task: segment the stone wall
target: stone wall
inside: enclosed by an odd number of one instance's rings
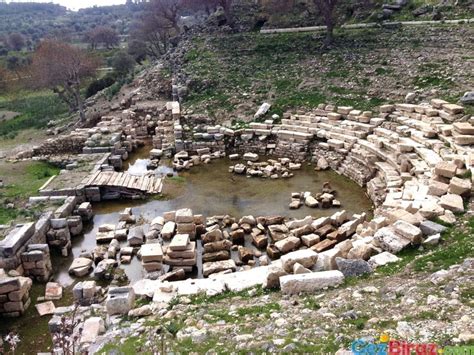
[[[0,269],[0,317],[18,317],[22,315],[30,305],[31,301],[29,294],[32,284],[32,279],[25,277],[7,277],[2,269]]]

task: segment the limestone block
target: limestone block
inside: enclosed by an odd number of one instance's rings
[[[456,174],[457,167],[455,163],[444,161],[440,161],[442,162],[437,163],[435,167],[435,173],[440,176],[448,178],[453,178]]]
[[[384,227],[377,231],[374,236],[375,240],[378,242],[382,249],[391,253],[395,254],[399,252],[403,249],[410,245],[410,240],[402,236],[397,234],[391,227]]]
[[[298,294],[302,292],[307,292],[309,293],[329,287],[335,287],[343,283],[344,279],[344,275],[338,270],[333,270],[331,271],[326,271],[311,273],[281,276],[280,279],[281,291],[285,294]]]
[[[293,264],[298,263],[307,268],[313,267],[316,262],[318,257],[317,253],[310,249],[304,249],[302,250],[295,251],[282,256],[280,260],[281,260],[284,269],[289,273],[291,273],[293,269]]]
[[[440,200],[440,206],[444,208],[453,212],[464,212],[464,206],[462,197],[458,195],[452,194],[447,194],[443,196],[442,196]]]
[[[393,227],[396,233],[411,241],[411,243],[416,245],[417,244],[421,243],[422,232],[421,229],[405,221],[398,221],[393,224]]]
[[[450,182],[448,192],[451,194],[459,195],[467,197],[469,197],[471,193],[472,188],[472,184],[470,180],[468,179],[462,179],[457,177],[453,177]]]

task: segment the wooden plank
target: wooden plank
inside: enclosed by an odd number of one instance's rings
[[[129,180],[130,182],[131,176],[128,174],[126,174],[126,178],[124,180],[121,185],[121,187],[125,187],[126,188],[128,184]]]
[[[141,190],[145,192],[147,191],[147,188],[149,184],[149,182],[152,178],[149,176],[145,176],[144,181],[142,185]]]
[[[86,186],[91,185],[93,185],[93,183],[97,177],[100,173],[100,171],[96,171],[92,176],[91,175],[89,179],[85,184]]]
[[[111,181],[114,177],[114,173],[112,172],[113,173],[109,173],[106,178],[103,184],[103,186],[108,186],[110,180]]]
[[[148,186],[149,178],[148,176],[144,176],[140,189],[142,191],[147,191],[146,188]]]
[[[154,176],[151,176],[148,182],[146,189],[147,192],[153,191],[153,187],[156,179],[158,179]]]
[[[133,188],[135,184],[135,182],[137,178],[136,176],[131,176],[131,178],[128,183],[127,186],[127,188]]]
[[[114,179],[110,181],[109,182],[109,186],[117,186],[117,183],[118,181],[121,177],[122,173],[115,173]]]
[[[96,183],[97,185],[102,186],[104,185],[105,181],[109,178],[109,174],[106,172],[102,172],[99,177],[98,181]]]
[[[157,179],[154,184],[152,193],[159,193],[161,188],[160,187],[161,183],[161,179]]]
[[[109,181],[112,176],[113,173],[109,172],[105,172],[104,174],[103,172],[103,178],[101,182],[101,186],[106,186],[108,181]]]
[[[124,181],[127,177],[127,174],[125,173],[121,173],[120,178],[117,180],[116,185],[117,187],[121,187],[122,186]]]
[[[134,188],[137,190],[140,190],[141,186],[143,182],[144,176],[140,176],[139,178],[138,176],[138,180],[137,178],[134,184]]]

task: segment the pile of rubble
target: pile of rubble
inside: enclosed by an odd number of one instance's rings
[[[193,167],[202,164],[209,164],[212,160],[222,158],[226,156],[225,152],[220,150],[210,153],[209,148],[203,148],[197,150],[196,155],[190,155],[185,151],[181,151],[174,155],[173,162],[173,168],[177,171],[188,170]]]
[[[246,165],[241,163],[229,167],[229,172],[242,175],[246,175],[249,177],[258,177],[276,179],[293,177],[292,171],[299,170],[301,169],[301,163],[295,163],[287,158],[270,159],[265,162],[258,162],[259,156],[253,153],[247,153],[243,155],[243,160],[247,161]],[[229,155],[230,160],[236,160],[240,158],[238,154]]]
[[[311,192],[296,192],[292,193],[291,197],[291,201],[289,205],[289,209],[298,209],[304,205],[311,208],[320,208],[325,209],[334,207],[335,208],[341,207],[341,204],[339,200],[335,199],[335,191],[332,190],[329,181],[323,184],[322,192],[318,193],[313,196]]]

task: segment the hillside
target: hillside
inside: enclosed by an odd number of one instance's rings
[[[417,92],[419,99],[437,96],[456,102],[464,92],[470,89],[474,60],[473,54],[474,44],[468,39],[474,37],[474,25],[451,25],[354,30],[340,30],[334,47],[327,50],[322,49],[324,33],[277,34],[243,33],[228,35],[198,35],[184,42],[170,59],[189,90],[189,95],[185,101],[185,107],[201,113],[208,112],[219,119],[247,120],[262,102],[267,101],[272,104],[271,113],[281,114],[287,109],[311,109],[324,102],[370,109],[383,103],[403,99],[408,92]]]

